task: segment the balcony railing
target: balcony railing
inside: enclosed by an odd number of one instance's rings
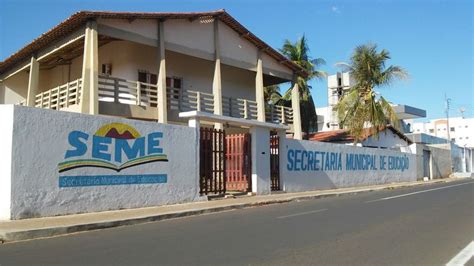
[[[100,102],[110,102],[147,107],[158,107],[158,94],[157,85],[153,84],[100,75],[99,78],[99,89],[98,94]],[[172,88],[167,88],[167,105],[169,110],[175,110],[181,112],[194,110],[213,113],[214,111],[214,94],[197,91]],[[82,83],[81,78],[36,95],[35,102],[36,107],[59,110],[79,103]],[[257,103],[251,100],[222,96],[223,115],[240,118],[257,120]],[[293,119],[293,113],[292,108],[274,105],[266,105],[266,121],[273,123],[281,123],[285,124],[292,123]],[[21,101],[19,105],[26,105],[26,101]]]
[[[62,85],[36,95],[35,100],[35,107],[59,110],[79,103],[81,89],[82,79],[78,79]]]

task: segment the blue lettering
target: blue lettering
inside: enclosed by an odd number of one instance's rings
[[[301,153],[301,150],[296,150],[295,153],[295,160],[294,169],[295,171],[299,171],[301,169],[297,167],[299,167],[299,165],[300,161],[301,163],[301,158],[299,158],[299,154]]]
[[[159,148],[160,142],[158,139],[163,137],[163,133],[159,132],[153,132],[155,133],[150,133],[148,136],[148,154],[161,154],[163,153],[163,149],[161,148]]]
[[[308,154],[309,153],[305,150],[302,151],[301,166],[301,170],[303,170],[303,171],[307,170],[306,164],[305,163],[305,156],[307,159]]]
[[[337,170],[342,170],[342,155],[340,152],[338,155],[338,161]]]
[[[290,149],[289,151],[288,149],[287,158],[288,162],[287,163],[287,168],[289,171],[293,171],[293,167],[294,161],[293,162],[294,154],[294,150]]]
[[[111,155],[107,153],[109,146],[106,144],[110,144],[112,141],[112,139],[107,137],[95,136],[94,134],[93,138],[92,155],[92,157],[109,161],[111,160]]]
[[[72,157],[80,156],[84,155],[87,151],[87,146],[85,142],[86,141],[88,140],[89,135],[83,132],[77,131],[73,131],[69,134],[68,138],[69,144],[75,148],[75,149],[71,150],[67,150],[65,155],[65,159]],[[81,139],[83,140],[85,141],[81,141]]]
[[[313,158],[314,154],[313,152],[309,151],[308,154],[308,170],[314,170]]]
[[[124,139],[116,139],[115,150],[115,161],[118,162],[122,162],[122,151],[123,151],[129,160],[145,156],[145,139],[146,138],[142,137],[141,138],[135,139],[131,148],[128,140]]]

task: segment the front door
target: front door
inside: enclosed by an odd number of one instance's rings
[[[423,150],[423,177],[428,177],[429,179],[433,178],[431,176],[430,162],[431,152],[428,150]]]
[[[242,134],[230,134],[225,136],[226,144],[226,163],[225,161],[226,169],[226,191],[236,191],[247,192],[251,191],[251,135],[247,132]]]

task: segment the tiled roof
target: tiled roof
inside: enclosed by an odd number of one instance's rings
[[[54,42],[71,33],[91,19],[103,18],[122,19],[164,19],[193,19],[201,17],[218,17],[218,19],[237,32],[241,36],[254,44],[257,48],[261,49],[271,57],[300,75],[306,76],[307,74],[301,67],[293,62],[271,47],[252,33],[224,10],[220,10],[207,12],[123,12],[87,11],[81,11],[74,14],[27,45],[0,63],[0,74],[12,68],[17,64],[29,59],[32,55],[54,43]]]
[[[354,141],[354,137],[350,134],[349,130],[343,129],[338,130],[328,131],[310,134],[309,140],[325,142],[331,142],[348,143]],[[389,125],[384,129],[388,129],[405,141],[409,144],[412,144],[412,141],[404,134],[391,125]],[[365,140],[374,134],[370,128],[364,128],[362,136],[362,140]]]

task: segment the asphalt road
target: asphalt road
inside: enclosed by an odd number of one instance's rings
[[[187,265],[226,265],[230,264],[245,265],[394,265],[445,265],[474,239],[474,179],[450,183],[430,185],[290,203],[280,204],[185,218],[76,234],[60,237],[0,245],[0,265],[64,264],[97,265],[140,265],[144,264]]]

